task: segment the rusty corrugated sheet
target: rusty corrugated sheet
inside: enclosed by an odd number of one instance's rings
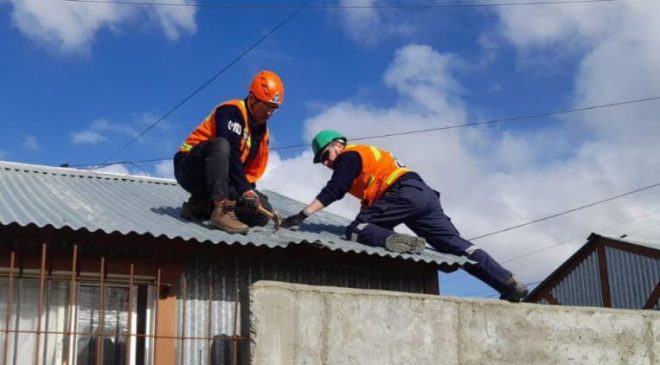
[[[172,239],[179,238],[192,242],[208,242],[216,244],[265,246],[271,248],[300,244],[312,244],[318,248],[347,253],[352,252],[435,264],[445,270],[451,270],[466,262],[465,258],[443,254],[428,248],[423,255],[398,255],[384,250],[344,240],[342,236],[348,220],[326,212],[322,212],[311,217],[302,225],[300,231],[282,230],[274,234],[270,226],[252,229],[248,235],[233,235],[210,229],[203,224],[185,221],[179,218],[180,205],[189,195],[172,180],[146,177],[141,177],[5,162],[0,162],[0,225],[10,225],[63,228],[93,232],[100,231],[107,233],[134,234]],[[273,192],[266,192],[273,206],[285,215],[294,214],[305,206],[301,203]]]

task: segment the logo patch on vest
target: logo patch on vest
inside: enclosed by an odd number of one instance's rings
[[[238,135],[241,135],[242,133],[242,127],[240,123],[237,123],[230,120],[228,123],[228,129],[234,133]]]

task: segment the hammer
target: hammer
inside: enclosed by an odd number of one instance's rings
[[[258,212],[263,215],[270,219],[274,221],[274,227],[275,231],[278,231],[280,227],[282,219],[280,214],[276,211],[271,212],[260,205],[258,207]]]

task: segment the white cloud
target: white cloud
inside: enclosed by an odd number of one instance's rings
[[[79,132],[71,133],[71,140],[73,144],[86,144],[95,145],[102,142],[106,141],[107,139],[97,132],[91,131],[83,131]]]
[[[106,119],[101,118],[94,121],[91,126],[90,129],[97,131],[104,132],[108,132],[122,134],[132,137],[138,136],[138,132],[134,128],[130,126],[125,124],[115,123],[111,122]]]
[[[164,178],[174,179],[174,175],[173,162],[170,160],[167,160],[160,162],[155,165],[156,172],[156,176]]]
[[[89,127],[85,130],[71,133],[71,142],[74,144],[83,144],[94,145],[111,140],[108,136],[111,135],[121,135],[122,138],[129,137],[134,137],[138,136],[138,132],[134,127],[128,124],[112,122],[104,118],[100,118],[93,121]],[[138,124],[142,123],[145,117],[139,117]]]
[[[397,35],[402,35],[411,33],[413,28],[398,16],[394,17],[391,12],[387,13],[375,8],[368,8],[378,4],[380,0],[340,0],[340,6],[363,6],[366,8],[349,8],[338,11],[338,15],[341,26],[349,37],[357,43],[365,45],[373,45],[385,38]]]
[[[100,172],[104,172],[117,174],[130,175],[131,173],[129,169],[126,166],[122,164],[113,164],[115,165],[111,165],[96,169],[94,171]]]
[[[117,174],[137,176],[149,177],[153,176],[142,167],[137,164],[114,164],[106,166],[92,170],[98,172],[103,172]]]
[[[180,38],[183,33],[195,33],[197,29],[194,17],[195,17],[195,12],[193,7],[186,7],[187,11],[179,7],[169,6],[159,6],[154,7],[154,11],[161,26],[167,37],[172,40],[176,40]],[[180,3],[194,3],[194,0],[179,0]]]
[[[32,136],[25,136],[23,140],[23,146],[29,150],[33,151],[37,151],[40,150],[40,146],[37,141],[36,137]]]
[[[660,157],[655,146],[659,127],[650,125],[654,115],[660,115],[657,107],[636,113],[631,107],[621,114],[582,113],[579,120],[557,121],[541,131],[492,130],[484,128],[457,129],[386,138],[369,141],[395,153],[397,157],[422,176],[430,186],[442,192],[442,205],[465,238],[473,237],[595,201],[656,182],[660,168]],[[304,138],[309,141],[318,130],[330,128],[339,130],[350,137],[373,135],[469,122],[461,91],[461,86],[453,76],[462,64],[455,56],[439,53],[428,46],[410,45],[399,49],[384,77],[385,84],[398,92],[400,101],[387,109],[345,101],[332,105],[308,119],[305,124]],[[474,241],[501,261],[579,236],[583,238],[506,265],[527,281],[540,280],[578,247],[589,233],[649,212],[660,195],[658,191],[649,191],[541,223]],[[264,182],[268,187],[305,202],[310,201],[324,185],[331,174],[324,167],[311,164],[311,153],[307,151],[294,158],[276,161]],[[357,214],[357,199],[345,198],[337,210],[349,218]],[[589,128],[586,138],[574,135],[575,124],[581,122]],[[609,232],[614,234],[623,233],[632,226],[624,225]],[[587,73],[581,71],[576,80],[579,85]],[[583,93],[591,97],[593,91]]]
[[[89,50],[97,33],[105,27],[115,32],[131,21],[140,21],[145,14],[155,20],[163,30],[168,38],[173,40],[177,39],[184,33],[195,33],[196,29],[194,18],[196,11],[195,7],[157,7],[125,5],[105,3],[88,3],[57,1],[29,0],[9,0],[13,4],[12,19],[15,26],[29,38],[49,48],[68,53],[85,53]],[[192,3],[192,0],[174,0],[183,3]]]
[[[452,75],[453,71],[461,66],[460,60],[451,55],[437,53],[427,46],[412,44],[397,50],[393,63],[384,76],[385,84],[393,88],[403,95],[409,98],[416,104],[421,105],[430,112],[441,114],[446,117],[450,114],[449,119],[465,119],[462,111],[453,106],[460,103],[458,98],[462,89]],[[452,115],[457,112],[461,115]]]

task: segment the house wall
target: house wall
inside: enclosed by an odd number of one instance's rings
[[[258,282],[250,288],[250,304],[252,365],[338,364],[346,365],[425,364],[467,365],[558,364],[602,365],[619,364],[653,365],[660,359],[660,312],[525,304],[513,304],[500,301],[469,300],[403,293],[296,285],[274,282]]]
[[[85,275],[88,280],[99,281],[103,271],[106,279],[128,283],[131,263],[136,281],[159,288],[153,307],[157,306],[154,328],[156,339],[153,351],[154,363],[161,365],[190,364],[231,364],[234,358],[247,360],[249,325],[247,315],[247,293],[250,285],[259,280],[277,280],[295,283],[389,290],[418,293],[438,293],[437,271],[434,265],[361,254],[346,254],[301,245],[284,250],[235,245],[231,246],[201,244],[136,236],[43,229],[39,230],[1,227],[0,232],[0,275],[6,274],[10,265],[9,255],[15,252],[14,277],[22,276],[29,271],[38,278],[43,263],[45,281],[57,274],[60,281],[79,280]],[[47,247],[44,256],[41,251],[45,242]]]
[[[230,255],[222,255],[223,250],[200,257],[193,258],[186,264],[186,268],[177,285],[177,309],[178,337],[206,338],[214,336],[227,336],[238,335],[244,337],[249,336],[249,324],[245,315],[249,286],[260,280],[275,280],[283,282],[370,289],[377,289],[417,293],[437,293],[437,271],[431,266],[362,255],[347,255],[301,247],[287,249],[286,251],[250,249]],[[185,345],[178,348],[177,359],[183,359],[183,364],[195,364],[206,363],[210,359],[212,364],[230,364],[234,345],[230,340],[217,338],[212,341],[200,340],[186,341]],[[238,351],[245,354],[248,350],[247,346],[239,346]],[[242,354],[239,358],[248,359]]]

